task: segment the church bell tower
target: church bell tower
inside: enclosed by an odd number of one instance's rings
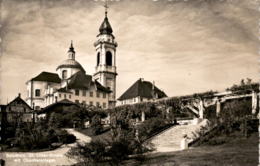
[[[112,33],[113,31],[111,26],[108,20],[107,13],[107,9],[108,7],[106,3],[105,8],[105,17],[99,29],[99,33],[97,36],[97,40],[94,44],[94,46],[96,50],[96,64],[94,78],[97,81],[105,87],[109,88],[112,91],[109,95],[109,108],[111,108],[115,107],[116,101],[116,78],[117,74],[116,69],[116,51],[117,43],[113,34]]]

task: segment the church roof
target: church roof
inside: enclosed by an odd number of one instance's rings
[[[108,20],[107,15],[104,19],[104,20],[101,25],[99,29],[100,34],[112,34],[113,31],[111,26]]]
[[[97,81],[96,81],[94,82],[98,90],[103,91],[109,93],[112,91],[107,88],[103,86]]]
[[[86,89],[86,90],[90,88],[91,85],[95,85],[96,86],[98,90],[105,92],[109,92],[111,91],[107,88],[103,86],[98,82],[96,81],[92,81],[92,76],[90,75],[88,75],[81,71],[80,71],[76,73],[70,78],[70,82],[68,84],[68,89]]]
[[[148,81],[144,81],[141,79],[139,79],[118,98],[118,100],[122,100],[134,98],[139,96],[142,97],[150,99],[154,98],[153,97],[153,85],[152,83]],[[154,93],[158,95],[158,99],[159,98],[167,97],[167,95],[162,91],[155,86],[154,87]]]
[[[60,68],[68,68],[66,67],[71,68],[77,68],[84,72],[85,72],[84,68],[82,67],[80,63],[73,59],[67,59],[65,60],[58,66],[56,70],[58,70]]]
[[[33,81],[43,81],[47,82],[60,83],[61,81],[61,80],[58,75],[59,74],[47,72],[41,72],[40,74],[30,80]]]
[[[68,88],[71,89],[89,89],[91,84],[92,78],[92,76],[90,75],[86,75],[84,72],[80,71],[76,73],[70,78],[70,82],[68,84]]]

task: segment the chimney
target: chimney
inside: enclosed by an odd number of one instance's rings
[[[21,97],[21,93],[18,93],[18,97]]]
[[[144,78],[140,78],[141,82],[145,81],[144,80]]]

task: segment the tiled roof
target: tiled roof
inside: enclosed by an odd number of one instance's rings
[[[76,73],[70,78],[70,82],[68,84],[68,88],[71,89],[89,89],[90,87],[90,85],[92,80],[92,76],[91,75],[87,75],[82,71],[80,71]]]
[[[31,110],[34,110],[19,96],[17,97],[6,105],[6,107],[7,107],[13,104],[13,103],[18,104],[22,104]]]
[[[43,81],[47,82],[60,83],[61,81],[61,80],[58,75],[59,74],[47,72],[41,72],[39,75],[31,79],[31,81]]]
[[[57,102],[45,107],[46,108],[44,108],[39,112],[38,113],[38,114],[45,113],[51,111],[52,111],[53,108],[57,106],[63,105],[64,106],[69,106],[74,105],[78,107],[81,107],[79,105],[67,99],[63,99],[63,100]]]
[[[95,84],[98,90],[101,91],[109,93],[112,91],[110,90],[108,90],[110,89],[103,86],[97,81],[95,81]]]
[[[159,99],[160,98],[167,97],[167,95],[162,91],[155,86],[154,87],[154,93],[152,89],[153,85],[151,82],[147,81],[142,81],[142,79],[139,79],[118,98],[118,100],[122,100],[134,98],[139,96],[142,97],[146,98],[151,99],[154,97],[153,93],[157,94]]]
[[[96,86],[98,90],[105,92],[109,92],[111,91],[107,88],[101,85],[99,82],[95,81],[93,83],[92,78],[92,76],[91,75],[87,75],[82,71],[80,71],[78,72],[72,76],[70,80],[71,80],[68,84],[68,89],[85,89],[85,90],[89,89],[91,85],[95,85]]]

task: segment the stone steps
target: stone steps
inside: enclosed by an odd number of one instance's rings
[[[156,147],[156,152],[161,152],[176,151],[181,150],[180,145],[184,135],[186,134],[189,138],[193,138],[193,136],[192,132],[196,132],[196,130],[199,130],[203,125],[204,127],[206,123],[203,120],[202,122],[196,125],[192,124],[184,125],[173,126],[173,127],[165,131],[151,139],[151,143],[154,144],[155,149]]]

